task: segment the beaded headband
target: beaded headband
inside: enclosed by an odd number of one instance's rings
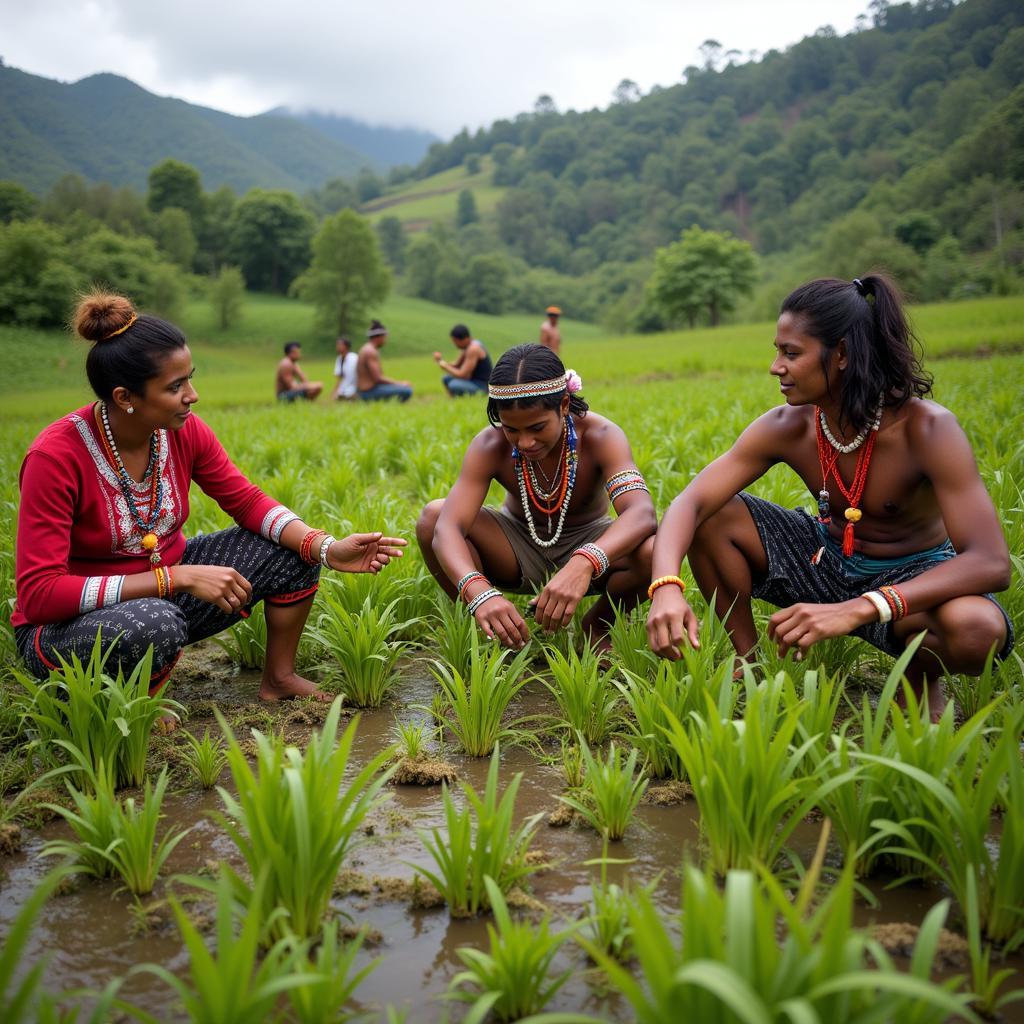
[[[123,333],[135,323],[138,315],[133,313],[129,320],[124,325],[108,334],[100,340],[104,341],[108,340]]]
[[[560,393],[566,391],[571,394],[582,389],[582,382],[579,376],[575,371],[570,369],[562,376],[546,380],[531,382],[524,382],[506,385],[488,384],[488,398],[499,400],[525,399]]]
[[[367,331],[367,337],[372,338],[388,334],[386,327],[378,327],[376,328],[372,328]]]

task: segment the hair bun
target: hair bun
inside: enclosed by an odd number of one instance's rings
[[[127,326],[134,320],[136,313],[131,301],[120,295],[104,292],[94,292],[82,297],[76,309],[73,320],[74,329],[83,339],[96,343],[104,341]]]

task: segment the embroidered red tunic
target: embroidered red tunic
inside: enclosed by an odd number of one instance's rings
[[[16,602],[11,625],[46,624],[68,620],[103,604],[108,580],[151,570],[148,552],[142,548],[143,532],[133,520],[115,473],[104,456],[91,404],[48,426],[31,445],[19,471],[21,493],[16,548]],[[193,413],[179,431],[163,431],[159,471],[163,477],[162,512],[154,528],[163,565],[177,564],[186,545],[182,529],[189,515],[189,485],[193,481],[241,526],[275,541],[292,514],[253,484],[233,464],[211,429]],[[149,475],[140,483],[133,482],[135,501],[144,518],[148,518],[151,479]]]

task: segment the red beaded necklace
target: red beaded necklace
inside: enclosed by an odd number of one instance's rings
[[[822,474],[822,489],[819,495],[819,520],[825,524],[831,521],[827,488],[828,476],[833,476],[849,506],[843,514],[847,522],[843,532],[842,553],[847,558],[854,553],[854,526],[863,516],[858,506],[864,490],[870,461],[877,434],[877,429],[869,430],[867,439],[859,451],[853,481],[848,490],[837,469],[838,456],[842,453],[832,447],[825,438],[821,424],[821,411],[816,408],[815,423],[819,463]]]

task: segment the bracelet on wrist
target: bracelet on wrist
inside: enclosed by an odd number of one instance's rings
[[[679,576],[671,575],[659,577],[653,580],[650,584],[647,591],[648,599],[652,599],[656,591],[660,588],[666,585],[674,585],[679,587],[681,591],[685,593],[686,587],[685,583]]]
[[[610,563],[608,556],[600,546],[594,543],[586,543],[576,548],[571,555],[579,555],[586,558],[591,563],[594,568],[594,578],[598,578],[608,570]]]
[[[905,598],[901,591],[895,586],[880,586],[879,591],[889,606],[892,613],[892,617],[894,621],[898,621],[906,616],[908,612],[908,606]]]
[[[860,596],[873,605],[878,614],[878,620],[882,623],[889,623],[892,619],[892,611],[890,606],[885,598],[878,590],[866,592]]]
[[[315,565],[319,563],[319,555],[315,556],[312,555],[313,546],[319,538],[326,536],[326,531],[318,530],[310,530],[304,535],[299,547],[299,555],[302,560],[308,564]]]
[[[491,587],[483,591],[475,597],[470,602],[468,606],[468,610],[471,615],[475,615],[476,611],[485,603],[493,598],[502,596],[502,592],[496,588]]]
[[[328,558],[330,547],[336,542],[336,538],[326,533],[319,549],[319,562],[325,568],[330,568]]]
[[[481,571],[473,570],[462,576],[456,585],[457,589],[457,596],[462,598],[466,589],[472,582],[483,581],[487,582],[486,578]]]

